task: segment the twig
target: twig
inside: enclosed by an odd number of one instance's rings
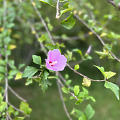
[[[92,47],[90,44],[85,54],[90,54]]]
[[[70,116],[66,106],[64,101],[63,96],[59,82],[57,81],[58,90],[59,92],[60,98],[62,102],[64,110],[69,120],[73,120],[72,119]]]
[[[78,40],[82,39],[78,36],[74,36],[62,38],[62,37],[55,36],[54,38],[53,36],[54,39],[59,40],[60,39],[64,41],[70,41],[74,40]],[[86,38],[88,35],[85,35]]]
[[[13,105],[9,102],[8,101],[8,105],[11,106],[17,111],[21,113],[25,114],[24,111],[22,111],[18,108]],[[28,117],[29,117],[29,115],[25,115]]]
[[[58,75],[65,84],[66,84],[66,81],[60,72],[58,72]]]
[[[59,4],[59,0],[57,0],[56,11],[56,19],[59,19],[60,17],[60,11]]]
[[[17,93],[9,86],[8,85],[8,89],[19,99],[25,102],[27,101],[23,98]]]
[[[46,55],[47,53],[47,52],[43,44],[40,42],[40,46],[44,52]],[[30,25],[32,31],[35,31],[35,29],[33,25]],[[39,35],[36,33],[35,35],[38,41],[39,38]],[[30,22],[30,24],[31,24],[31,23]]]
[[[74,15],[76,18],[77,19],[90,30],[98,39],[104,47],[106,46],[105,42],[103,40],[93,29],[88,26],[86,22],[81,19],[78,15]],[[113,58],[119,62],[120,62],[120,59],[118,58],[117,57],[114,53],[109,50],[109,52],[112,56]]]
[[[5,69],[6,70],[5,75],[5,100],[7,105],[6,106],[6,110],[8,110],[8,66],[7,68],[8,60],[7,47],[7,46],[4,41],[4,45],[5,57],[6,64]],[[7,7],[7,1],[5,0],[3,0],[4,13],[3,14],[3,25],[5,30],[6,26],[5,23],[6,25],[6,21]],[[6,114],[6,120],[9,120],[9,115],[7,111]]]
[[[58,73],[58,76],[62,79],[60,80],[64,81],[65,84],[66,82],[66,81],[64,77],[63,77],[61,73]],[[71,92],[69,93],[78,101],[79,100],[75,94]],[[67,85],[68,88],[70,88],[70,85]],[[60,85],[63,87],[65,86]]]
[[[68,64],[66,65],[75,73],[79,75],[92,81],[99,82],[103,82],[107,80],[96,80],[92,79],[81,73],[75,70]]]
[[[33,7],[41,21],[44,26],[45,30],[47,31],[48,35],[50,38],[53,45],[55,45],[54,40],[53,42],[53,38],[49,30],[48,29],[48,28],[44,20],[41,15],[41,14],[38,10],[36,6],[37,5],[33,5]],[[35,3],[33,2],[35,1],[31,0],[31,3]]]

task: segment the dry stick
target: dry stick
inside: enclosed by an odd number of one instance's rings
[[[19,99],[25,102],[27,101],[23,98],[17,93],[9,86],[8,85],[8,89]]]
[[[7,66],[8,62],[8,56],[6,50],[7,52],[7,44],[6,46],[5,41],[4,43],[5,57],[6,64],[5,69],[6,69],[5,76],[5,99],[7,106],[6,105],[6,110],[8,110],[8,70]],[[3,25],[5,30],[6,26],[5,28],[6,24],[5,26],[6,22],[7,6],[7,1],[5,0],[3,0],[4,13],[3,14]],[[7,111],[6,114],[6,120],[9,120],[9,115]]]
[[[60,17],[60,11],[59,4],[59,0],[57,0],[56,11],[56,19],[59,19]]]
[[[98,41],[99,39],[101,43],[104,47],[106,45],[102,38],[91,28],[88,26],[86,22],[81,19],[78,15],[74,15],[76,18],[78,20],[90,30],[98,39]],[[119,62],[120,62],[120,59],[116,57],[116,55],[110,51],[109,52],[112,56],[113,58]]]

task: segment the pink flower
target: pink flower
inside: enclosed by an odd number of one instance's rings
[[[55,50],[51,50],[48,52],[48,56],[46,60],[46,65],[47,69],[49,69],[55,71],[63,71],[66,65],[67,60],[65,56],[63,54],[62,56],[59,50],[60,49],[53,49]]]

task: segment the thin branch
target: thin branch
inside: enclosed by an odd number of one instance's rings
[[[8,88],[16,97],[22,101],[26,102],[27,101],[23,98],[17,93],[9,86],[8,87]]]
[[[66,65],[75,73],[79,75],[92,81],[99,82],[103,82],[107,80],[96,80],[92,79],[81,73],[75,70],[68,64]]]
[[[67,41],[79,40],[82,39],[78,36],[74,36],[62,38],[63,37],[54,36],[53,38],[57,40],[62,39],[60,40]],[[87,37],[86,35],[85,37]]]
[[[92,49],[92,45],[89,45],[89,46],[85,54],[90,54],[90,53]]]
[[[72,118],[71,118],[66,106],[64,100],[63,96],[59,82],[57,81],[58,90],[59,92],[60,98],[62,102],[64,110],[69,120],[72,120]]]
[[[13,105],[9,102],[8,101],[8,105],[13,107],[14,109],[15,110],[23,114],[25,114],[24,111],[22,111],[18,108]],[[25,115],[28,117],[29,117],[29,115]]]
[[[58,75],[65,84],[66,84],[66,81],[60,72],[58,72]]]
[[[49,30],[48,29],[47,25],[41,15],[41,14],[37,8],[36,5],[34,5],[32,4],[34,9],[41,21],[44,26],[45,30],[47,31],[48,35],[50,38],[53,45],[55,45],[54,40],[53,42],[53,38]],[[34,0],[31,0],[31,3],[35,3],[34,2]]]
[[[43,44],[40,42],[40,46],[44,52],[46,55],[47,53],[47,52]],[[33,25],[30,25],[32,31],[35,31],[35,29]],[[38,41],[39,38],[39,35],[36,33],[35,35]],[[31,24],[31,23],[30,22],[30,24]]]
[[[8,110],[8,66],[7,68],[8,60],[7,47],[7,46],[4,41],[4,45],[5,59],[6,63],[5,70],[6,70],[5,75],[5,99],[7,106],[6,105],[6,110]],[[5,0],[3,0],[4,13],[3,14],[3,22],[4,30],[6,27],[6,21],[7,7],[7,1]],[[9,120],[9,116],[7,111],[6,114],[6,120]]]
[[[66,82],[66,81],[64,77],[63,77],[61,73],[58,72],[58,76],[60,77],[62,81],[64,81],[65,84]],[[75,94],[71,92],[69,93],[78,101],[79,100]],[[68,88],[70,88],[70,85],[67,85]],[[63,87],[65,86],[60,85]],[[59,79],[58,78],[58,80],[59,80]]]
[[[59,4],[59,0],[57,0],[56,9],[56,19],[59,19],[60,17],[60,11]]]
[[[70,67],[74,67],[76,64],[80,64],[85,61],[82,59],[78,61],[75,61],[68,63],[72,66]],[[85,55],[89,55],[92,49],[92,46],[90,44],[87,50],[86,49]]]
[[[93,29],[88,26],[86,22],[81,19],[78,15],[74,15],[76,18],[77,19],[84,25],[96,36],[103,46],[107,46],[106,45],[104,41]],[[120,62],[120,59],[118,58],[117,57],[114,53],[109,50],[109,52],[113,58],[119,62]]]

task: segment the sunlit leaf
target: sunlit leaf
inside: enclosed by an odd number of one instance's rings
[[[88,79],[84,77],[83,80],[82,85],[88,87],[90,87],[91,83],[91,80]]]
[[[80,91],[80,89],[78,85],[75,85],[74,87],[74,91],[75,95],[78,95]]]
[[[22,77],[22,73],[20,72],[19,71],[16,75],[15,80],[21,79]]]

